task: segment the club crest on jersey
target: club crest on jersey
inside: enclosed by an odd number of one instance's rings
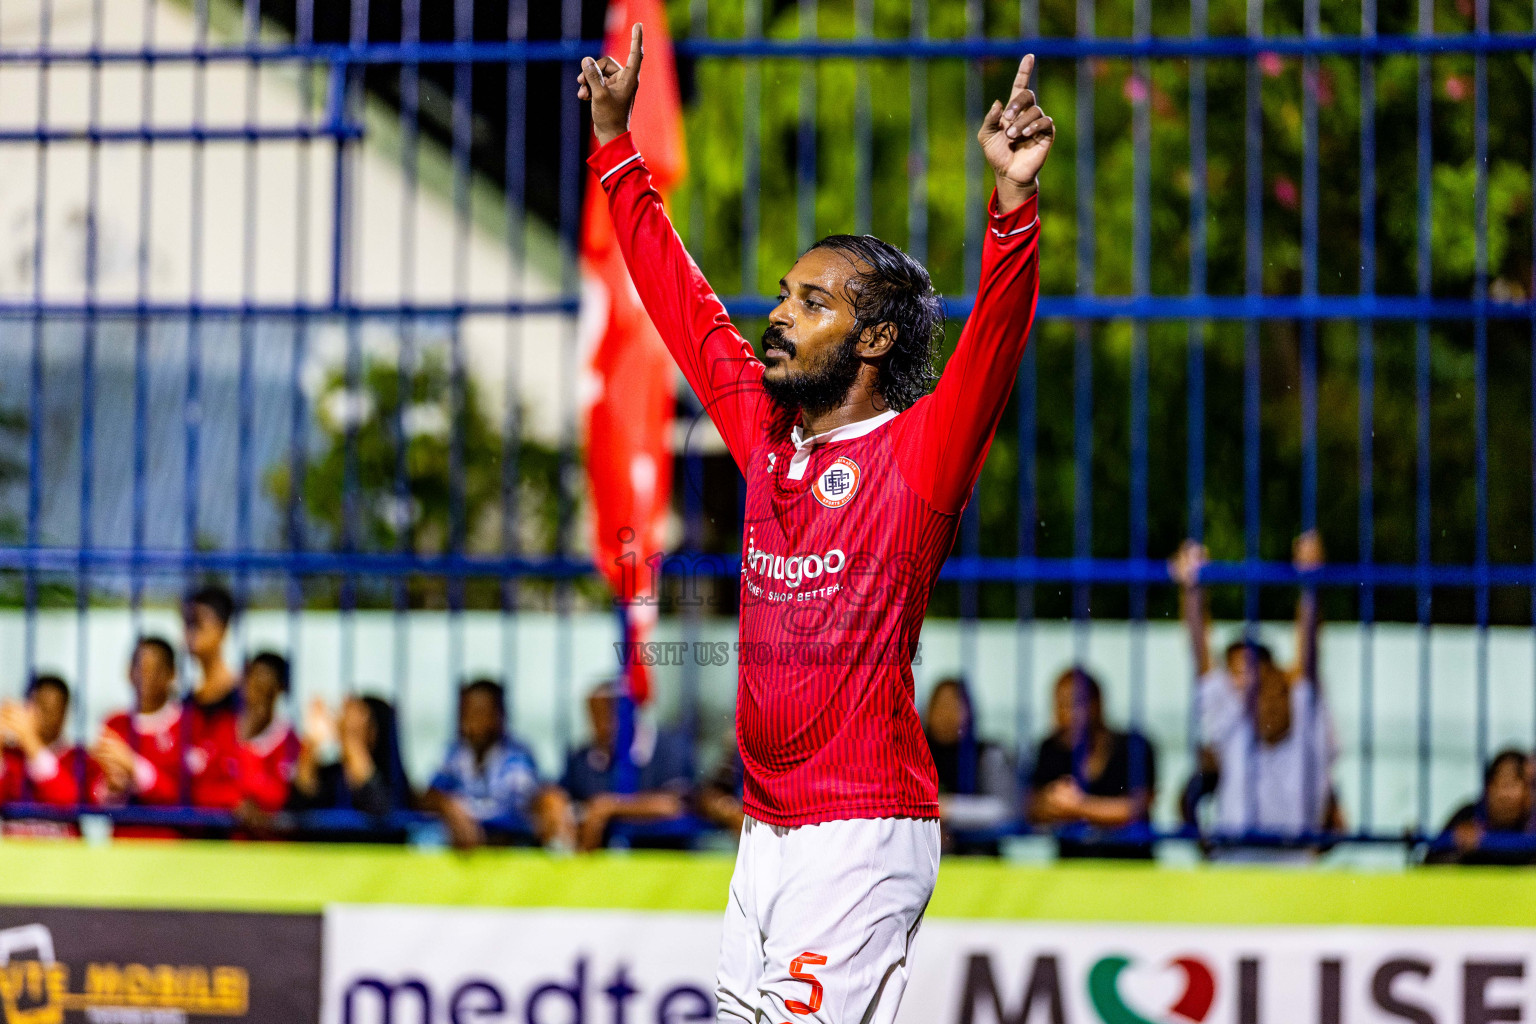
[[[857,463],[845,456],[841,456],[825,468],[817,478],[812,487],[812,491],[817,501],[826,507],[835,509],[843,506],[852,500],[858,489],[862,473]]]

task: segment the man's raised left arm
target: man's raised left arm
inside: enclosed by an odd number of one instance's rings
[[[1055,138],[1054,122],[1040,107],[1029,82],[1035,66],[1034,54],[1022,59],[1007,105],[995,101],[978,132],[978,140],[994,172],[996,185],[990,204],[976,302],[933,394],[915,406],[897,441],[897,457],[907,480],[933,507],[944,512],[960,512],[976,481],[1015,380],[1035,311],[1039,288],[1037,177]]]

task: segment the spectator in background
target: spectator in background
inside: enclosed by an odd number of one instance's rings
[[[237,724],[237,755],[235,807],[248,815],[252,810],[273,814],[285,807],[302,745],[291,725],[278,711],[279,703],[290,690],[290,670],[287,658],[272,652],[260,652],[248,661],[242,677],[240,708]]]
[[[1454,813],[1427,858],[1427,862],[1487,865],[1528,865],[1536,863],[1536,835],[1532,828],[1533,795],[1530,758],[1519,750],[1508,749],[1497,754],[1486,766],[1482,795]]]
[[[441,816],[453,846],[467,850],[485,844],[487,823],[500,824],[503,829],[530,830],[542,844],[569,851],[575,845],[575,827],[568,797],[558,787],[542,783],[531,750],[508,734],[506,724],[506,698],[504,686],[490,679],[477,679],[459,690],[458,737],[423,798],[422,809]]]
[[[394,710],[389,703],[374,696],[345,698],[339,715],[334,715],[318,697],[309,707],[287,806],[294,811],[349,809],[380,816],[412,807],[413,800],[403,767]],[[322,756],[333,747],[338,752],[336,760],[321,764]]]
[[[240,744],[237,736],[240,705],[240,680],[224,659],[224,643],[236,608],[231,594],[223,587],[212,583],[189,593],[182,602],[185,648],[196,668],[197,680],[188,682],[190,689],[181,702],[185,717],[184,736],[200,783],[193,801],[199,806],[231,809],[239,803]]]
[[[1200,800],[1215,793],[1218,829],[1223,833],[1264,832],[1287,837],[1344,827],[1330,781],[1337,750],[1330,716],[1318,684],[1319,612],[1316,589],[1305,585],[1299,593],[1296,616],[1296,661],[1290,668],[1280,666],[1267,646],[1242,637],[1228,645],[1220,666],[1210,656],[1208,603],[1198,576],[1210,559],[1206,548],[1188,540],[1169,564],[1170,575],[1181,585],[1183,615],[1199,677],[1195,688],[1200,746],[1198,773],[1185,792],[1184,815],[1187,823],[1197,823]],[[1293,565],[1299,573],[1314,571],[1326,563],[1320,534],[1309,530],[1293,543]]]
[[[227,589],[216,584],[202,587],[188,594],[183,603],[184,637],[188,653],[199,669],[199,677],[189,696],[188,705],[199,715],[205,717],[227,716],[232,719],[238,710],[239,698],[239,680],[224,658],[223,647],[235,609],[233,598]]]
[[[616,685],[608,681],[595,688],[587,698],[593,741],[569,754],[561,785],[578,804],[578,845],[583,851],[598,848],[606,842],[609,826],[617,822],[654,822],[682,817],[687,810],[692,778],[691,750],[685,736],[658,728],[648,717],[637,712],[630,758],[636,770],[636,785],[633,793],[620,793],[615,770],[615,746],[618,730],[618,693]]]
[[[62,678],[54,675],[41,675],[28,686],[25,702],[0,704],[0,797],[0,804],[17,801],[58,806],[73,806],[82,802],[81,793],[89,797],[98,778],[98,770],[81,747],[65,744],[64,735],[71,698],[70,690]]]
[[[974,731],[974,717],[968,689],[960,678],[942,678],[930,693],[925,720],[925,734],[938,776],[944,848],[956,852],[997,854],[997,839],[957,845],[951,830],[995,829],[1016,820],[1018,797],[1013,765],[1003,749],[977,738]]]
[[[195,765],[188,755],[187,725],[181,704],[174,698],[177,675],[174,651],[166,640],[154,636],[141,638],[135,645],[128,674],[135,698],[133,709],[111,715],[91,753],[102,772],[95,797],[104,804],[182,805],[193,801]]]
[[[743,794],[745,775],[734,728],[729,733],[721,756],[714,769],[702,783],[696,797],[697,812],[704,819],[734,837],[740,836],[744,823]]]
[[[1231,836],[1253,831],[1292,839],[1339,826],[1331,779],[1336,750],[1328,717],[1309,681],[1291,682],[1266,648],[1252,644],[1244,657],[1255,677],[1242,685],[1252,696],[1247,709],[1216,738],[1215,753],[1219,776],[1215,788],[1218,831]],[[1298,854],[1276,852],[1274,859],[1294,859]],[[1242,856],[1252,860],[1252,851]]]
[[[1257,666],[1245,660],[1251,651],[1268,649],[1250,642],[1251,638],[1240,637],[1228,644],[1219,665],[1211,654],[1208,596],[1200,581],[1200,573],[1209,563],[1209,553],[1203,544],[1188,539],[1169,562],[1169,574],[1180,587],[1182,617],[1189,636],[1197,675],[1196,698],[1201,745],[1206,755],[1201,768],[1214,773],[1213,756],[1217,747],[1246,713],[1248,684],[1258,676]],[[1315,590],[1307,586],[1299,595],[1295,624],[1296,638],[1296,663],[1283,672],[1291,682],[1307,681],[1315,686],[1317,678],[1318,637],[1320,621]],[[1310,531],[1299,536],[1293,544],[1293,565],[1299,573],[1315,570],[1325,565],[1325,554],[1319,533]]]
[[[1059,839],[1060,857],[1150,858],[1153,850],[1149,840],[1120,840],[1099,833],[1147,823],[1156,787],[1156,764],[1154,748],[1139,734],[1112,730],[1104,723],[1102,689],[1096,679],[1080,666],[1063,671],[1054,686],[1055,729],[1040,745],[1031,781],[1030,818],[1035,824],[1048,827],[1089,826],[1088,837],[1069,836]]]

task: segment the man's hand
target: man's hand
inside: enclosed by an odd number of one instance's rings
[[[1293,543],[1293,566],[1299,572],[1307,572],[1317,570],[1325,565],[1325,554],[1320,532],[1314,529],[1306,532],[1297,537]]]
[[[26,704],[7,704],[0,707],[0,743],[13,744],[19,747],[25,756],[29,759],[38,755],[45,748],[37,729],[36,715],[32,707]]]
[[[1036,191],[1036,177],[1047,156],[1055,137],[1053,120],[1038,106],[1035,92],[1027,86],[1036,64],[1036,57],[1029,53],[1021,61],[1007,106],[995,101],[988,112],[978,133],[978,140],[989,163],[995,172],[999,206],[1006,213],[1017,207]]]
[[[102,770],[108,789],[115,794],[126,793],[132,786],[135,755],[131,747],[117,734],[109,730],[104,730],[90,753]]]
[[[643,32],[641,24],[637,23],[632,28],[630,53],[626,64],[622,66],[613,57],[605,56],[595,60],[589,57],[582,60],[582,71],[578,78],[578,98],[584,101],[590,100],[593,125],[599,144],[604,145],[628,131],[630,118],[638,88],[638,81],[643,55]]]
[[[442,808],[441,816],[452,847],[462,852],[468,852],[484,845],[486,841],[485,833],[481,824],[463,803],[452,797],[448,797]]]
[[[1169,576],[1184,589],[1199,587],[1199,573],[1209,562],[1209,551],[1204,545],[1194,540],[1185,540],[1178,551],[1168,562]]]

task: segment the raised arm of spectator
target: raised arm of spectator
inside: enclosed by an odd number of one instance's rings
[[[1296,631],[1296,663],[1291,672],[1292,680],[1308,680],[1321,689],[1318,674],[1318,641],[1320,625],[1320,612],[1316,587],[1303,583],[1298,598],[1295,627]],[[1302,534],[1293,543],[1293,564],[1296,570],[1303,573],[1321,568],[1325,563],[1325,553],[1320,535],[1315,529]]]
[[[314,697],[306,707],[298,754],[294,766],[288,804],[291,810],[307,810],[322,806],[323,800],[320,758],[321,751],[336,742],[337,726],[335,717],[322,698]]]
[[[1180,587],[1181,616],[1189,638],[1197,676],[1205,676],[1213,667],[1210,644],[1210,626],[1207,596],[1199,578],[1201,570],[1209,563],[1209,553],[1204,545],[1194,540],[1186,540],[1170,560],[1168,567],[1170,576]]]

